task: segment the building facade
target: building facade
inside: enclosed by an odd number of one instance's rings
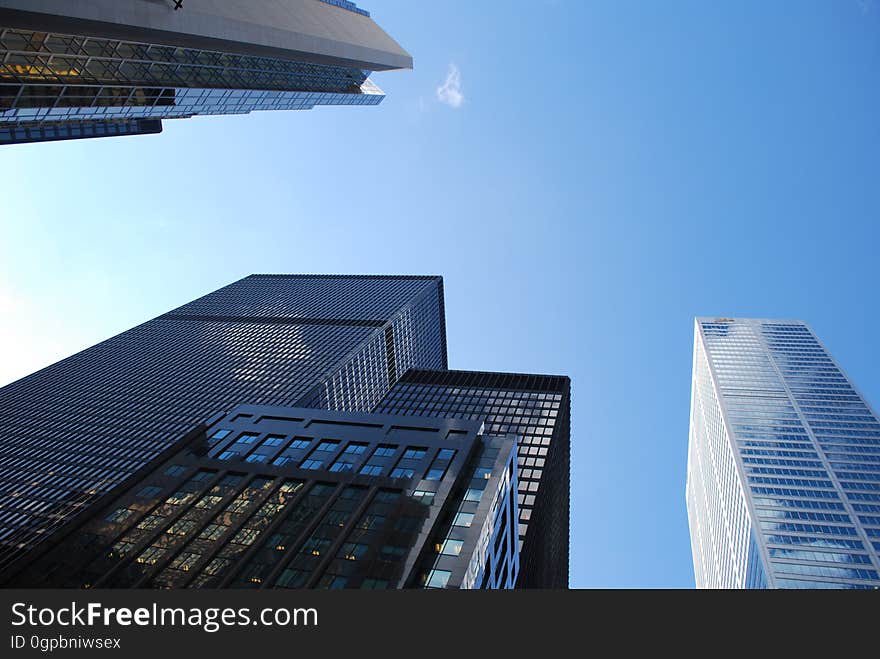
[[[370,18],[369,14],[352,3],[339,0],[252,0],[246,3],[218,3],[211,0],[189,0],[185,3],[160,0],[0,0],[0,144],[161,132],[161,120],[205,115],[242,114],[260,110],[305,110],[321,105],[378,105],[385,94],[369,78],[370,72],[412,67],[412,58]]]
[[[880,583],[880,420],[809,327],[801,321],[704,318],[696,319],[686,495],[696,583],[699,588],[806,588],[877,589]]]
[[[442,279],[438,277],[252,275],[132,329],[0,389],[0,570],[50,536],[71,518],[144,467],[203,420],[240,404],[318,406],[329,410],[371,411],[403,372],[411,368],[445,368],[446,354]]]
[[[4,585],[29,587],[192,588],[511,588],[516,581],[518,564],[515,437],[484,437],[480,422],[334,412],[303,408],[244,405],[199,426],[112,493],[92,505],[12,572],[0,577]]]
[[[379,413],[471,420],[485,423],[485,434],[504,436],[512,434],[518,438],[518,537],[521,567],[517,588],[567,588],[569,572],[570,381],[568,377],[442,370],[413,370],[405,374],[376,408]]]
[[[443,283],[440,277],[393,276],[251,275],[0,389],[0,584],[26,587],[293,588],[567,588],[568,579],[570,381],[565,377],[447,370]]]

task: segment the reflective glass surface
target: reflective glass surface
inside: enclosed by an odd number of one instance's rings
[[[242,401],[290,406],[305,397],[322,403],[324,408],[367,410],[388,391],[392,370],[404,371],[407,363],[442,368],[446,353],[442,325],[442,281],[428,277],[360,277],[255,275],[235,283],[0,389],[0,566],[48,536],[83,506],[114,487],[205,419]],[[309,442],[297,440],[275,458],[270,445],[255,449],[253,443],[235,442],[224,449],[224,460],[235,460],[255,451],[270,458],[298,463],[307,458]],[[386,326],[395,327],[395,341],[412,345],[413,351],[397,350],[398,365],[388,363],[395,357],[386,350]],[[432,331],[416,338],[406,336],[423,325],[409,321],[422,313]]]
[[[795,321],[702,319],[696,325],[687,497],[696,578],[699,587],[880,587],[880,515],[880,483],[880,421],[806,324]]]

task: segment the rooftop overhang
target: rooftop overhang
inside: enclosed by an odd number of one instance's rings
[[[412,68],[412,57],[369,17],[317,0],[186,0],[181,9],[172,0],[0,0],[0,27],[45,31],[269,57],[377,71]]]

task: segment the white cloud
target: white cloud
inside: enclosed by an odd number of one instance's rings
[[[436,96],[439,101],[455,109],[459,108],[463,105],[465,98],[462,91],[460,71],[454,63],[450,63],[449,70],[447,76],[443,84],[436,89]]]

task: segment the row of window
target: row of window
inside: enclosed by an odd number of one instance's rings
[[[393,478],[414,478],[419,463],[427,456],[429,448],[408,446],[400,453],[399,464],[390,469],[384,458],[393,458],[399,451],[400,447],[396,445],[380,444],[373,449],[370,459],[356,471],[361,474],[373,476],[388,475]],[[306,459],[299,461],[299,468],[310,470],[327,469],[332,472],[341,473],[355,471],[358,460],[351,459],[366,454],[369,444],[360,442],[349,442],[336,459],[327,466],[328,460],[320,455],[337,453],[341,442],[337,440],[321,440]],[[456,453],[455,449],[441,448],[422,477],[426,480],[441,480]],[[260,436],[253,433],[244,433],[237,438],[235,442],[216,456],[221,460],[230,460],[240,457],[245,451],[244,447],[254,445]],[[295,437],[287,445],[279,456],[271,460],[271,464],[278,466],[296,463],[297,459],[288,452],[295,450],[303,450],[311,446],[313,440],[309,438]],[[270,435],[259,444],[258,450],[268,447],[275,448],[282,446],[286,440],[285,436]],[[268,463],[272,453],[262,453],[253,451],[243,459],[249,463]],[[212,439],[219,441],[226,438],[232,432],[222,428],[212,435]]]

